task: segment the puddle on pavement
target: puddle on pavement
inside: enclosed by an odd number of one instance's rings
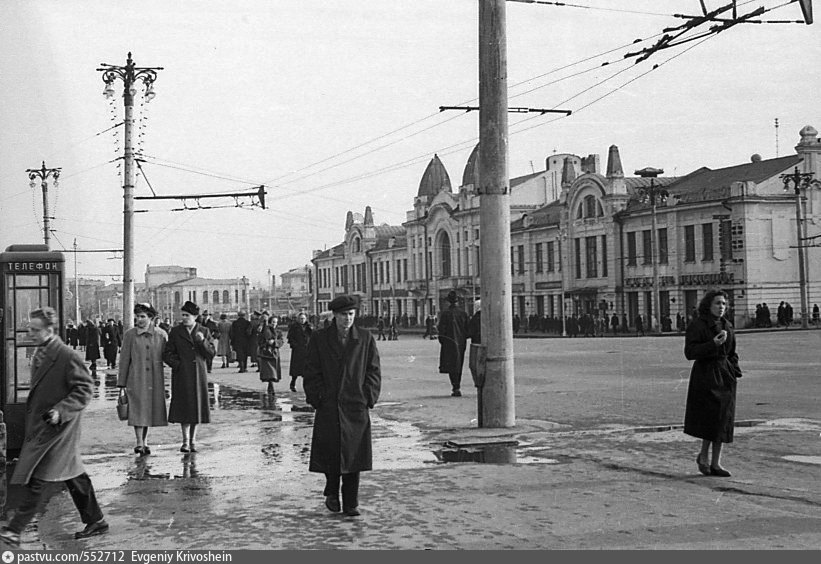
[[[790,455],[788,456],[784,456],[783,458],[788,461],[802,463],[806,464],[821,465],[821,456],[794,455]]]
[[[466,443],[460,444],[448,442],[441,449],[433,451],[439,462],[447,463],[461,463],[465,462],[495,464],[558,464],[559,460],[529,455],[526,448],[519,445],[518,441],[503,441],[501,442],[475,443]]]

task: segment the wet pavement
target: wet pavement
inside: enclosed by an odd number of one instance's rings
[[[38,524],[25,532],[24,545],[30,548],[262,548],[285,549],[337,548],[448,549],[700,548],[821,548],[821,417],[804,407],[804,397],[820,392],[814,362],[789,357],[794,372],[780,384],[794,387],[791,393],[767,394],[774,384],[752,369],[741,383],[736,441],[725,449],[725,465],[734,473],[731,478],[702,477],[695,468],[696,441],[682,433],[679,414],[670,414],[665,402],[683,401],[678,365],[666,367],[673,378],[660,378],[654,373],[658,351],[647,348],[644,369],[605,372],[616,338],[566,378],[544,375],[525,363],[517,366],[517,426],[511,429],[475,429],[475,391],[465,388],[465,398],[451,399],[434,367],[437,349],[424,342],[379,343],[385,371],[382,400],[373,411],[374,471],[362,474],[359,519],[328,513],[322,502],[323,476],[307,472],[313,416],[301,392],[291,393],[282,381],[273,397],[254,373],[238,374],[233,369],[215,369],[211,377],[212,424],[199,426],[198,453],[180,454],[178,425],[150,430],[151,455],[141,458],[131,453],[133,430],[115,419],[116,378],[102,377],[84,419],[83,456],[112,530],[109,534],[78,542],[71,535],[81,525],[67,493],[55,494]],[[553,421],[542,414],[571,392],[593,371],[602,371],[597,387],[589,387],[588,404],[604,406],[594,420],[586,413]],[[632,379],[644,378],[644,401],[655,403],[653,419],[630,417],[620,406],[609,416],[605,410],[635,401]],[[616,345],[616,355],[634,354],[632,341]],[[520,358],[534,354],[532,341],[527,341]],[[773,352],[761,344],[761,356],[774,361]],[[796,395],[794,405],[783,399]]]

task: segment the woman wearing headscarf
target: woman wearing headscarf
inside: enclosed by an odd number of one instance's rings
[[[697,316],[687,327],[685,339],[685,358],[695,361],[690,376],[685,414],[684,433],[702,440],[700,452],[696,460],[699,471],[705,475],[727,477],[731,475],[720,463],[723,443],[731,443],[733,438],[737,379],[743,376],[739,367],[733,326],[724,316],[727,310],[727,294],[720,290],[708,291],[700,303]],[[712,456],[708,464],[709,449],[712,445]]]
[[[281,380],[281,367],[279,350],[283,343],[283,336],[277,328],[279,319],[276,315],[272,316],[269,323],[267,312],[263,312],[260,323],[256,329],[256,341],[258,349],[257,357],[259,366],[260,380],[268,383],[267,393],[274,394],[274,383]]]
[[[227,368],[230,363],[231,350],[230,337],[230,331],[232,323],[227,318],[227,314],[223,313],[220,316],[220,321],[217,325],[219,338],[218,339],[217,351],[216,355],[221,357],[222,361],[222,368]]]
[[[121,393],[126,393],[128,400],[128,425],[134,427],[136,442],[134,452],[142,456],[150,454],[147,437],[149,427],[167,426],[167,417],[163,363],[163,353],[169,336],[164,330],[154,325],[157,314],[156,310],[148,303],[139,303],[134,306],[135,326],[125,332],[121,349],[118,383]]]

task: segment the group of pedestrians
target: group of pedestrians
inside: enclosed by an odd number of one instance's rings
[[[372,469],[372,446],[370,412],[380,397],[382,369],[374,335],[354,325],[359,306],[356,297],[343,294],[330,303],[334,321],[307,337],[303,372],[306,400],[315,410],[308,471],[325,474],[324,501],[328,510],[358,517],[360,472]],[[109,528],[98,505],[92,483],[83,467],[79,452],[80,415],[92,397],[93,381],[80,356],[56,336],[56,313],[50,307],[30,312],[29,335],[38,346],[33,359],[25,442],[11,482],[26,485],[23,501],[7,526],[0,531],[0,541],[11,548],[19,547],[19,535],[37,512],[46,485],[50,482],[65,482],[86,528],[74,534],[79,539],[107,532]],[[149,454],[147,428],[180,422],[183,435],[182,453],[196,452],[196,425],[210,421],[207,391],[207,359],[216,355],[211,330],[197,320],[200,308],[188,301],[181,309],[182,322],[167,332],[155,325],[156,312],[150,304],[137,304],[134,309],[135,326],[124,334],[118,384],[129,397],[129,424],[135,428],[138,455]],[[686,399],[684,433],[702,440],[695,462],[700,473],[721,478],[732,475],[722,464],[723,445],[733,441],[737,380],[742,377],[732,323],[725,317],[729,301],[724,291],[707,291],[685,333],[684,356],[693,362]],[[449,375],[453,396],[460,396],[461,371],[468,337],[475,344],[481,343],[481,304],[477,300],[472,318],[458,306],[458,295],[452,291],[447,297],[450,307],[441,314],[436,332],[441,345],[439,371]],[[283,340],[268,319],[259,329],[259,342],[272,347]],[[172,367],[172,398],[167,420],[165,414],[163,363]],[[269,359],[267,350],[259,358]]]
[[[306,319],[294,324],[288,338],[303,355],[305,400],[316,409],[309,471],[323,473],[327,481],[323,493],[327,509],[352,517],[359,516],[358,497],[360,472],[372,469],[371,426],[369,412],[378,400],[381,388],[381,367],[373,335],[354,326],[358,306],[356,298],[345,295],[332,300],[333,322],[312,335]],[[32,361],[31,388],[27,402],[24,444],[10,483],[25,485],[23,499],[11,520],[0,531],[0,543],[6,548],[20,548],[20,535],[39,510],[49,483],[65,482],[85,527],[74,535],[77,540],[103,534],[109,530],[79,452],[81,415],[93,396],[93,378],[77,352],[57,336],[58,319],[54,308],[47,307],[30,312],[28,335],[37,346]],[[128,398],[128,424],[134,427],[136,440],[135,453],[143,456],[151,453],[147,442],[148,428],[179,422],[183,436],[182,453],[196,452],[196,425],[210,421],[207,385],[207,360],[216,354],[211,328],[202,323],[198,306],[189,300],[181,308],[182,321],[167,332],[156,323],[157,311],[147,302],[134,306],[135,326],[123,335],[118,385]],[[267,318],[257,331],[260,344],[261,374],[276,370],[270,361],[270,349],[283,339]],[[172,368],[172,397],[166,418],[163,363]]]

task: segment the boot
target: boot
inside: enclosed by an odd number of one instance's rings
[[[295,386],[296,384],[296,378],[294,377],[292,377],[290,384],[290,391],[295,392],[297,391]]]

